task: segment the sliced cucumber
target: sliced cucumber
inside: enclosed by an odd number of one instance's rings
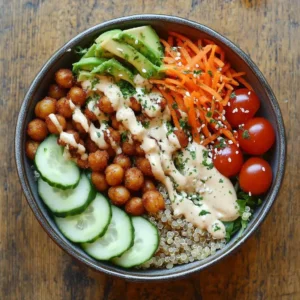
[[[127,251],[119,257],[111,259],[115,264],[125,268],[128,268],[139,265],[150,259],[156,251],[158,247],[159,243],[159,234],[157,228],[147,220],[141,217],[132,217],[132,220],[134,228],[134,234],[135,236],[134,241],[134,245]]]
[[[72,161],[65,158],[64,159],[63,152],[64,151],[63,147],[57,144],[57,136],[51,135],[40,144],[37,150],[35,157],[35,165],[43,180],[50,184],[51,186],[63,189],[67,189],[76,187],[79,182],[80,178],[80,171],[76,164]]]
[[[111,220],[112,213],[111,206],[108,200],[101,194],[97,193],[95,198],[86,209],[85,211],[78,215],[74,216],[69,216],[65,218],[55,217],[55,221],[58,227],[64,236],[70,240],[77,243],[81,243],[92,242],[105,233]]]
[[[39,178],[38,183],[38,192],[40,196],[43,200],[47,207],[51,210],[54,215],[61,217],[70,216],[74,215],[79,214],[84,211],[91,202],[95,197],[96,191],[90,181],[85,174],[82,174],[79,183],[76,188],[64,190],[56,188],[51,186],[46,182],[43,179]]]
[[[127,250],[133,245],[134,239],[134,230],[131,219],[125,212],[116,206],[112,206],[112,218],[109,226],[105,234],[94,242],[82,244],[83,249],[91,256],[99,260],[108,260],[116,256],[120,255]]]

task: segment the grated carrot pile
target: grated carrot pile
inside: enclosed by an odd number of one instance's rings
[[[233,92],[241,84],[252,91],[252,88],[243,77],[246,72],[236,72],[226,60],[224,49],[209,40],[199,40],[195,42],[180,34],[171,31],[167,40],[161,40],[165,50],[163,61],[166,75],[164,79],[156,80],[150,80],[151,83],[156,84],[158,88],[167,101],[175,127],[180,128],[180,122],[175,107],[186,113],[193,137],[194,141],[204,145],[207,145],[222,136],[237,144],[235,136],[229,123],[226,121],[224,108],[228,103]]]

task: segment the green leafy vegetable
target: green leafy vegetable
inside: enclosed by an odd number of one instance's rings
[[[130,97],[134,95],[136,91],[134,87],[128,82],[124,80],[120,80],[117,84],[119,87],[124,98],[126,98]]]

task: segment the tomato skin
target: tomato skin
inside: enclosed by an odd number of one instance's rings
[[[221,174],[227,177],[231,177],[237,175],[239,172],[243,164],[243,155],[241,151],[236,145],[232,144],[227,144],[225,148],[219,149],[218,147],[217,152],[213,152],[213,163],[214,165]]]
[[[274,143],[275,139],[275,133],[273,128],[270,122],[266,118],[256,117],[258,118],[253,118],[247,121],[243,127],[243,128],[239,129],[238,134],[238,138],[240,147],[246,152],[253,155],[262,155],[270,149]]]
[[[227,120],[234,129],[239,125],[244,123],[248,120],[252,118],[256,113],[260,107],[260,103],[259,99],[254,91],[251,91],[245,88],[241,89],[234,90],[235,96],[234,98],[230,98],[228,105],[225,108],[225,116]]]
[[[269,188],[272,182],[272,171],[271,167],[268,162],[260,158],[256,157],[252,157],[246,161],[242,167],[239,176],[239,182],[241,189],[245,192],[249,193],[249,192],[253,195],[259,195],[265,193]]]

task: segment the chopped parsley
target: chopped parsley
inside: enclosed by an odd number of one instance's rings
[[[212,77],[213,77],[213,74],[211,70],[210,69],[207,73]]]
[[[85,55],[88,51],[88,50],[87,48],[83,48],[79,46],[75,47],[75,48],[74,52],[79,55],[81,56]]]
[[[212,112],[210,111],[208,111],[206,115],[208,117],[212,117]]]
[[[133,96],[136,92],[135,88],[128,82],[124,80],[120,80],[117,84],[119,87],[124,98],[127,98]]]
[[[176,110],[178,109],[178,104],[174,102],[172,105],[172,108]]]
[[[166,123],[167,129],[168,130],[167,133],[167,138],[172,132],[173,134],[174,129],[170,122],[167,121]]]
[[[94,89],[96,84],[100,83],[99,82],[99,79],[97,78],[93,78],[91,81],[91,88]]]
[[[195,70],[192,72],[196,75],[198,75],[202,73],[202,70]]]
[[[189,151],[193,160],[197,159],[196,158],[196,151],[195,150],[191,150]]]
[[[189,130],[190,128],[189,124],[188,124],[187,120],[180,119],[179,122],[182,129],[184,129]]]
[[[211,213],[205,210],[201,210],[199,214],[199,216],[203,216],[208,214],[212,214]]]
[[[235,92],[232,92],[230,95],[230,99],[234,99],[236,96]]]
[[[210,163],[207,162],[208,158],[209,158],[208,156],[208,152],[207,150],[203,150],[203,160],[202,162],[203,166],[206,166],[208,170],[211,170],[214,166],[212,162]]]
[[[214,227],[214,232],[215,232],[221,229],[221,227],[220,227],[216,224],[214,224],[213,229]]]
[[[101,137],[101,133],[97,131],[97,137],[100,138]]]
[[[242,134],[242,138],[245,139],[250,139],[250,135],[248,130],[244,130]]]
[[[220,178],[219,183],[223,183],[224,182],[222,178],[221,180]]]
[[[214,147],[217,148],[224,149],[226,147],[226,143],[224,138],[222,138],[218,141],[220,142]]]
[[[127,131],[123,131],[121,134],[121,141],[124,142],[128,140],[128,135],[127,137],[128,132]]]
[[[142,121],[142,126],[147,129],[148,129],[150,125],[150,121]]]

